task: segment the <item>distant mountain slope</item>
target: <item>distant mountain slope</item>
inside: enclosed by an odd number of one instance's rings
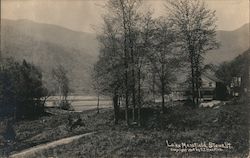
[[[228,61],[232,60],[237,56],[248,49],[250,46],[250,36],[249,23],[233,31],[217,31],[217,38],[221,45],[219,49],[208,52],[205,57],[205,62],[208,63],[212,63],[216,64],[220,63],[224,61]]]
[[[81,92],[83,89],[86,93],[90,88],[90,67],[96,62],[98,54],[98,43],[94,35],[89,33],[79,32],[64,28],[59,26],[48,24],[38,23],[27,20],[12,20],[2,19],[2,30],[1,39],[3,54],[5,56],[12,56],[19,60],[25,59],[41,67],[44,72],[45,79],[50,85],[50,73],[52,68],[59,64],[63,64],[69,72],[72,87],[77,92]],[[230,61],[249,48],[249,24],[246,24],[241,27],[233,31],[217,31],[217,40],[221,42],[221,47],[206,54],[205,59],[205,63],[209,63],[218,64],[224,61]]]
[[[37,40],[40,41],[44,41],[55,44],[60,45],[62,45],[68,48],[72,48],[80,50],[84,50],[86,54],[95,55],[98,53],[97,49],[97,42],[94,34],[87,33],[75,31],[55,25],[49,24],[39,23],[28,20],[14,20],[2,19],[3,30],[5,28],[3,27],[8,27],[9,31],[13,30],[17,33],[26,35],[32,37]],[[3,34],[6,30],[6,28],[3,32]]]
[[[31,21],[25,20],[16,20],[18,21],[2,19],[2,32],[1,36],[2,48],[3,56],[11,56],[19,60],[25,59],[30,62],[41,67],[44,72],[45,80],[49,85],[51,79],[50,77],[51,69],[57,65],[62,64],[68,70],[70,77],[72,86],[75,91],[88,90],[90,85],[90,77],[89,72],[90,68],[97,59],[98,49],[98,44],[95,39],[95,35],[90,34],[81,32],[77,32],[54,25],[36,23]]]

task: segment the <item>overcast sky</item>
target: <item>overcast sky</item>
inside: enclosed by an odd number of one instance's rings
[[[100,5],[104,4],[106,0],[1,0],[1,14],[2,18],[13,19],[27,19],[39,22],[59,25],[73,30],[87,32],[94,32],[93,27],[91,26],[96,26],[100,25],[101,19],[101,14],[103,14],[104,10]],[[249,0],[205,0],[209,8],[216,10],[217,15],[218,19],[217,25],[219,30],[233,30],[238,28],[244,24],[249,22]],[[155,16],[164,15],[164,0],[147,0],[146,3],[147,5],[152,7],[155,11]]]

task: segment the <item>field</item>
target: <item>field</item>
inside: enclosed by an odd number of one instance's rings
[[[51,114],[36,120],[26,120],[15,123],[14,128],[16,133],[16,137],[15,141],[1,146],[2,156],[17,153],[23,150],[39,144],[50,142],[71,136],[92,132],[97,132],[94,134],[80,138],[68,144],[61,145],[35,153],[28,157],[60,157],[64,158],[73,157],[247,157],[249,146],[249,125],[248,118],[249,110],[248,103],[244,102],[232,102],[211,108],[200,108],[194,109],[186,107],[181,104],[171,107],[166,108],[164,114],[160,114],[159,107],[156,105],[149,107],[143,109],[142,114],[143,121],[141,127],[134,125],[127,127],[124,120],[120,120],[119,125],[114,125],[113,118],[113,113],[112,109],[102,109],[98,115],[95,110],[91,110],[80,112],[69,112],[53,108],[48,108],[47,111]],[[166,139],[171,143],[179,144],[184,143],[190,144],[195,143],[213,143],[217,144],[230,143],[232,148],[214,152],[202,151],[204,152],[179,152],[173,151],[170,147],[166,145]],[[76,120],[80,118],[83,123],[81,126],[71,129],[69,127],[69,118]],[[121,111],[121,116],[123,115],[123,111]]]

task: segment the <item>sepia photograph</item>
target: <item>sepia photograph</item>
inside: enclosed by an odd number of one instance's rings
[[[250,0],[1,0],[0,45],[0,158],[250,158],[250,4]]]

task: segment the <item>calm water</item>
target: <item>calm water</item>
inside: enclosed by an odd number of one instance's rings
[[[68,99],[71,104],[75,110],[76,111],[81,111],[93,109],[97,108],[97,97],[95,96],[69,96]],[[99,108],[108,108],[112,107],[112,102],[110,98],[106,97],[100,97],[100,104]],[[58,106],[58,101],[60,100],[59,96],[52,96],[48,98],[46,104],[47,107],[53,107]]]

